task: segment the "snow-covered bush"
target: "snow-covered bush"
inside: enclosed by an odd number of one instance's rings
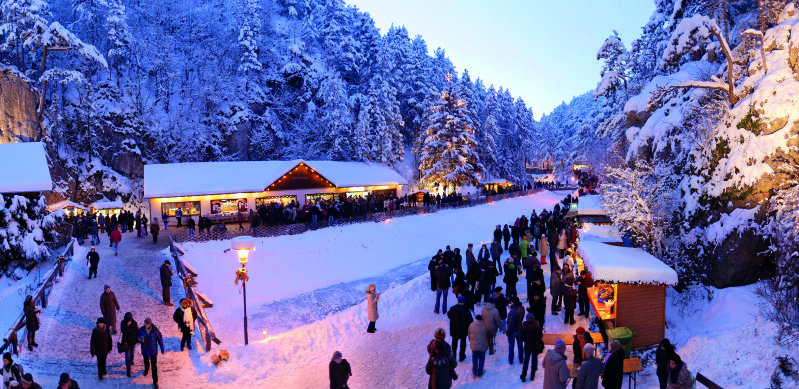
[[[39,196],[33,198],[17,195],[6,197],[0,196],[0,268],[5,272],[10,264],[17,263],[25,266],[31,263],[45,259],[49,252],[44,243],[50,235],[50,230],[55,224],[55,216],[48,214],[47,208],[43,198]]]

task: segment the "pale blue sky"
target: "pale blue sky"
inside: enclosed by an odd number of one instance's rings
[[[423,36],[431,52],[437,47],[443,47],[459,72],[467,68],[473,80],[480,76],[486,85],[505,86],[515,96],[521,96],[538,118],[563,102],[594,88],[598,82],[601,63],[596,60],[596,51],[615,28],[628,48],[631,41],[638,37],[654,8],[652,0],[440,0],[345,0],[372,16],[381,32],[385,33],[392,24],[406,26],[411,37],[419,34]]]

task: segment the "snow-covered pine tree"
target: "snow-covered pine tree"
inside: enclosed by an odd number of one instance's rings
[[[126,9],[121,0],[107,0],[109,8],[106,18],[106,27],[108,34],[109,45],[108,56],[110,62],[110,66],[114,69],[114,74],[116,77],[117,88],[120,86],[121,71],[121,66],[128,61],[130,47],[134,41],[129,28],[127,20]]]
[[[320,87],[314,100],[317,105],[315,112],[318,116],[312,121],[306,121],[309,125],[316,124],[315,130],[311,134],[310,141],[305,144],[308,148],[308,158],[314,158],[319,155],[324,159],[340,161],[352,159],[354,154],[352,144],[352,130],[353,120],[347,101],[347,97],[343,81],[338,77],[329,77],[322,81]]]
[[[465,103],[459,99],[452,83],[452,74],[447,76],[448,88],[442,92],[440,104],[430,109],[429,126],[426,130],[426,137],[422,146],[420,168],[422,186],[429,188],[438,187],[444,190],[454,190],[460,186],[477,184],[484,169],[478,159],[474,129],[470,127],[468,121],[469,113]]]
[[[257,72],[262,69],[262,65],[258,58],[259,51],[258,38],[260,34],[261,24],[261,8],[258,0],[242,0],[240,21],[241,25],[238,37],[238,43],[242,50],[241,58],[238,67],[238,72],[247,77],[250,72]]]
[[[384,79],[381,83],[381,77],[377,77],[371,82],[369,94],[359,113],[357,134],[365,137],[365,141],[357,142],[365,147],[363,158],[368,161],[384,163],[392,166],[403,159],[404,149],[404,142],[401,130],[401,116],[399,112],[399,105],[395,98],[396,92]]]
[[[627,91],[628,67],[629,55],[623,43],[618,35],[618,32],[614,30],[612,35],[608,37],[600,48],[597,54],[597,60],[604,60],[605,62],[600,73],[601,78],[594,92],[594,97],[604,96],[613,100],[619,91],[624,92],[626,100],[628,98]]]
[[[47,2],[43,0],[3,0],[0,4],[0,17],[2,17],[2,24],[0,24],[0,34],[4,38],[0,49],[11,53],[19,70],[24,73],[28,70],[26,59],[29,55],[29,47],[32,43],[28,39],[38,31],[46,30],[48,24],[46,19],[49,15]]]
[[[0,196],[0,268],[6,270],[13,261],[21,261],[24,266],[32,262],[44,260],[49,251],[44,244],[46,238],[50,236],[50,229],[55,225],[55,215],[48,212],[45,201],[42,196],[29,197],[18,195],[7,197]]]

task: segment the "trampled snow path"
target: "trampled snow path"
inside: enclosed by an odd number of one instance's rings
[[[179,352],[180,334],[172,318],[175,307],[161,305],[161,290],[158,269],[167,257],[164,253],[166,236],[162,233],[158,245],[153,245],[150,237],[137,238],[134,233],[125,233],[120,244],[120,254],[114,257],[106,236],[101,237],[103,242],[95,247],[100,255],[98,278],[89,280],[85,257],[91,245],[87,243],[76,249],[73,261],[69,263],[64,277],[53,290],[48,307],[40,314],[41,327],[36,336],[39,347],[32,352],[24,351],[17,360],[32,374],[35,380],[45,387],[55,387],[61,372],[68,372],[83,388],[152,387],[152,376],[143,376],[143,362],[139,346],[136,350],[132,378],[125,376],[124,355],[113,350],[108,357],[108,375],[102,382],[97,379],[96,361],[89,353],[89,339],[97,318],[101,316],[99,300],[105,284],[111,285],[121,306],[117,315],[117,334],[112,336],[115,344],[120,340],[119,325],[126,312],[130,311],[141,327],[146,317],[151,317],[164,336],[165,355],[159,355],[158,362],[159,383],[161,387],[205,387],[205,381],[201,376],[206,365],[200,362],[198,352],[199,344],[195,341],[193,351]],[[177,278],[173,278],[172,297],[174,302],[184,296]]]

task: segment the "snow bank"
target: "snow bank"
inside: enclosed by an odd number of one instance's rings
[[[581,241],[578,246],[578,251],[588,269],[593,275],[596,280],[611,282],[633,283],[638,282],[653,282],[672,285],[678,283],[678,277],[675,271],[655,257],[638,248],[629,248],[616,246],[594,241]]]
[[[722,244],[729,234],[735,231],[741,232],[746,229],[751,228],[756,225],[753,221],[761,206],[756,206],[754,209],[748,209],[738,208],[734,210],[729,214],[721,214],[720,220],[709,225],[705,231],[705,240],[709,243],[717,245]]]
[[[0,166],[4,167],[0,171],[0,193],[46,192],[53,191],[53,185],[43,144],[39,142],[30,142],[26,143],[16,143],[0,144]]]

